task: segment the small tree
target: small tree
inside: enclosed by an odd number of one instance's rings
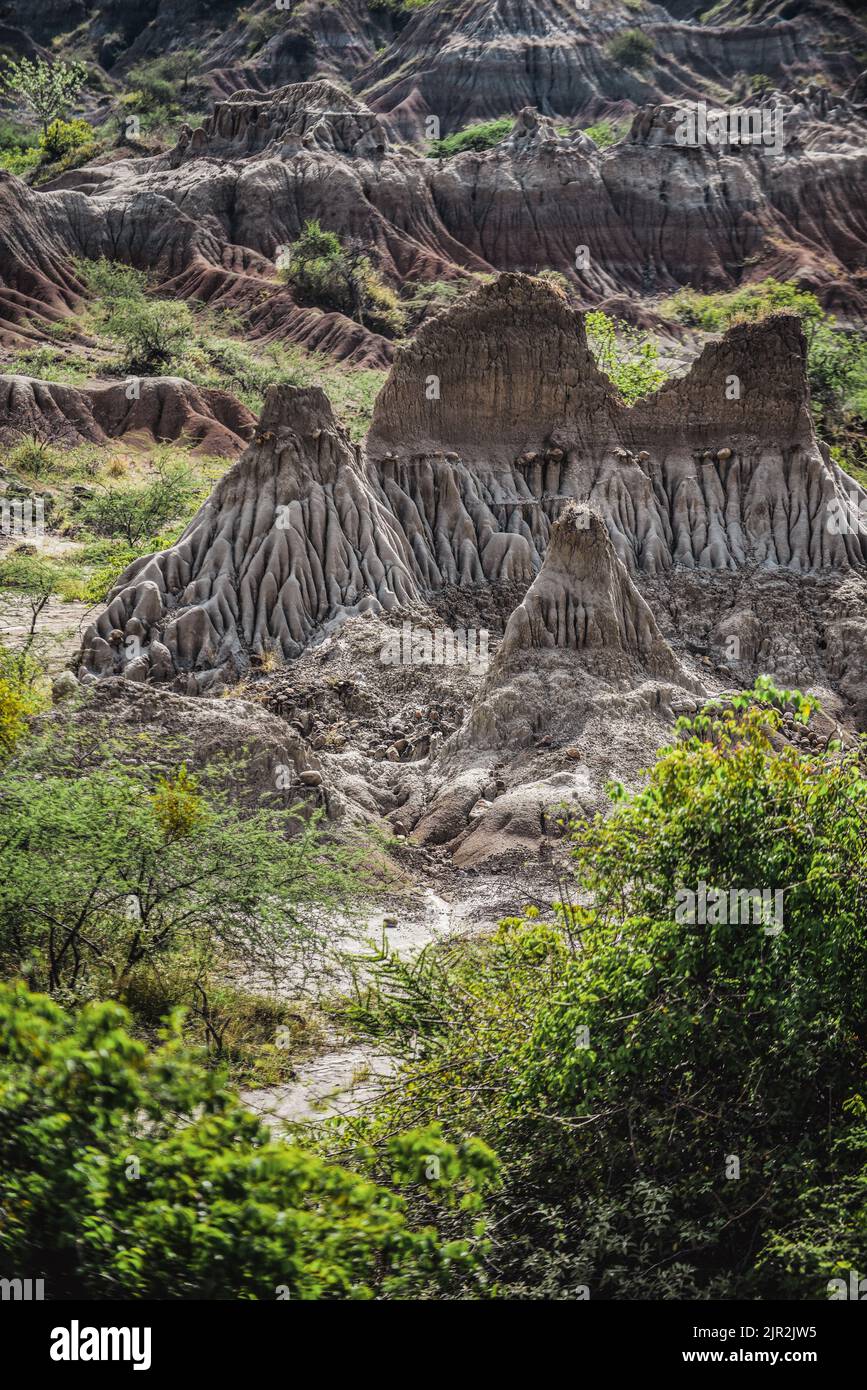
[[[82,738],[66,739],[52,731],[27,746],[5,771],[0,791],[0,821],[6,828],[0,844],[0,974],[26,970],[30,982],[69,999],[124,996],[131,983],[155,981],[166,971],[181,971],[202,996],[233,967],[249,978],[289,983],[299,992],[321,972],[324,947],[350,931],[346,914],[353,900],[370,890],[373,881],[355,852],[325,842],[316,819],[303,822],[298,808],[262,810],[243,816],[230,799],[231,770],[204,772],[195,779],[183,765],[158,778],[146,765],[130,767],[114,758],[110,731],[99,723],[104,756],[100,768],[81,770]],[[149,746],[143,741],[136,754],[145,759]]]
[[[174,368],[191,347],[195,334],[195,323],[187,304],[170,301],[149,301],[142,299],[121,299],[114,304],[106,324],[107,333],[118,340],[124,350],[122,364],[126,371],[144,373]]]
[[[196,485],[188,466],[181,464],[157,465],[157,478],[142,486],[104,484],[98,494],[88,501],[83,511],[84,522],[99,535],[111,538],[121,537],[131,546],[136,546],[147,537],[156,535],[161,528],[184,513],[196,491]]]
[[[15,60],[4,58],[5,70],[3,75],[4,85],[31,109],[41,123],[43,137],[47,136],[49,126],[65,112],[87,80],[87,69],[83,63],[61,61],[54,63],[39,59],[32,61],[26,58]]]
[[[652,39],[636,28],[623,31],[612,39],[608,46],[608,55],[615,62],[623,66],[641,72],[645,71],[651,64],[655,46]]]
[[[666,372],[659,366],[657,348],[653,341],[625,324],[618,324],[602,311],[593,311],[585,316],[588,344],[600,368],[610,378],[627,404],[632,404],[638,399],[657,390],[666,379]]]
[[[292,288],[300,302],[343,313],[374,331],[393,337],[401,335],[405,328],[405,316],[396,295],[381,279],[367,254],[364,244],[357,238],[351,238],[344,245],[336,234],[321,227],[317,220],[306,221],[301,234],[290,250],[288,257],[279,264],[280,275]]]

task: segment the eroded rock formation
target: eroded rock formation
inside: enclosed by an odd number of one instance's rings
[[[816,441],[806,406],[805,345],[797,318],[783,315],[736,328],[707,348],[688,375],[628,409],[586,350],[582,320],[546,282],[506,274],[424,326],[414,342],[401,352],[377,406],[366,450],[356,449],[337,425],[322,391],[272,388],[254,441],[171,550],[135,562],[118,583],[105,614],[85,638],[82,669],[96,675],[124,670],[138,679],[174,680],[191,692],[230,678],[270,646],[289,658],[358,611],[395,612],[451,592],[488,586],[527,589],[541,569],[554,524],[572,501],[588,502],[594,514],[588,541],[571,555],[574,522],[562,527],[551,561],[506,630],[505,650],[539,629],[562,548],[572,567],[583,557],[607,574],[632,576],[618,598],[594,599],[589,626],[603,631],[607,605],[650,653],[656,639],[634,585],[695,572],[722,579],[740,572],[833,577],[864,573],[867,539],[851,521],[867,495],[835,465]],[[579,608],[558,614],[554,598],[550,624],[557,644],[578,649]],[[135,663],[125,667],[124,637],[137,639]]]
[[[180,378],[145,377],[107,385],[78,387],[21,376],[0,375],[0,442],[13,442],[27,435],[64,445],[85,442],[104,444],[110,440],[136,435],[147,441],[183,441],[205,454],[229,457],[239,455],[252,435],[256,417],[224,390],[196,386]]]
[[[0,173],[0,347],[14,348],[39,337],[80,304],[84,291],[75,260],[105,256],[149,269],[162,294],[199,301],[240,314],[252,339],[288,339],[356,366],[385,366],[393,356],[391,342],[340,314],[298,304],[278,276],[276,262],[310,219],[363,243],[390,284],[459,280],[495,269],[536,272],[547,267],[565,273],[584,302],[592,304],[620,294],[658,294],[686,284],[709,290],[732,288],[749,275],[799,279],[831,306],[861,317],[867,311],[860,271],[867,245],[863,195],[867,125],[858,102],[816,94],[768,101],[783,104],[786,139],[781,151],[757,145],[683,147],[675,137],[683,106],[653,103],[637,112],[629,137],[604,151],[529,107],[519,112],[512,134],[494,149],[438,162],[400,144],[386,119],[327,80],[259,92],[248,87],[219,102],[200,130],[184,129],[175,150],[155,158],[129,158],[68,171],[48,191],[34,192],[13,176]]]

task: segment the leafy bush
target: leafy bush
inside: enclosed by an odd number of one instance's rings
[[[152,766],[128,766],[116,754],[129,756],[102,721],[97,730],[102,749],[99,767],[82,766],[82,740],[49,732],[25,746],[6,768],[0,792],[4,836],[0,849],[0,973],[25,972],[32,984],[69,999],[122,996],[133,973],[155,973],[183,958],[190,966],[189,990],[199,999],[210,991],[216,976],[231,967],[265,978],[293,981],[300,994],[315,954],[341,935],[333,919],[370,889],[372,878],[356,854],[323,840],[316,817],[304,822],[297,807],[262,809],[244,815],[233,795],[237,768],[227,766],[191,776],[184,765],[172,766],[172,756],[141,741],[141,759],[152,753]]]
[[[78,119],[67,121],[57,119],[52,122],[40,138],[40,148],[45,158],[51,161],[58,161],[69,155],[81,152],[93,147],[93,132],[88,122]]]
[[[176,369],[195,341],[195,322],[188,306],[183,302],[159,300],[117,299],[106,319],[106,330],[122,347],[121,368],[130,373],[150,373]]]
[[[78,259],[74,261],[76,272],[84,282],[89,292],[111,307],[119,301],[143,299],[147,288],[147,274],[128,265],[102,257],[96,260]]]
[[[599,366],[613,382],[627,404],[632,404],[638,399],[654,392],[666,379],[666,373],[659,365],[657,348],[653,341],[625,324],[617,323],[601,311],[587,313],[585,320],[588,344]]]
[[[22,148],[17,150],[13,149],[0,151],[0,168],[20,178],[39,167],[41,160],[40,151],[36,148]]]
[[[712,294],[701,294],[691,289],[684,289],[669,298],[663,306],[663,312],[678,319],[683,324],[710,332],[721,332],[736,322],[755,321],[775,312],[791,312],[800,315],[806,324],[823,320],[824,315],[816,296],[810,292],[800,290],[795,284],[782,282],[769,278],[734,291]]]
[[[492,1157],[481,1145],[451,1146],[434,1128],[391,1139],[388,1150],[395,1181],[390,1189],[294,1146],[272,1141],[264,1125],[241,1106],[221,1075],[206,1072],[180,1044],[176,1026],[167,1028],[161,1046],[152,1052],[130,1035],[127,1012],[113,1003],[91,1004],[72,1018],[47,997],[0,985],[0,1202],[4,1211],[0,1242],[4,1266],[45,1277],[51,1298],[364,1299],[448,1288],[458,1274],[470,1276],[476,1260],[470,1242],[443,1241],[433,1227],[412,1230],[395,1184],[422,1185],[432,1156],[444,1177],[426,1185],[445,1213],[451,1199],[475,1202],[495,1171]]]
[[[605,149],[619,142],[629,130],[629,123],[625,121],[619,122],[614,122],[608,119],[603,119],[593,125],[583,129],[583,133],[589,137],[601,149]]]
[[[611,815],[564,826],[573,846],[575,876],[547,921],[534,909],[503,924],[493,941],[449,944],[404,967],[380,962],[377,989],[360,989],[355,1015],[362,1025],[406,1054],[401,1084],[380,1107],[382,1131],[436,1113],[449,1139],[478,1134],[498,1152],[505,1182],[492,1213],[491,1275],[513,1296],[575,1297],[584,1285],[594,1298],[825,1297],[829,1267],[847,1260],[862,1269],[865,1148],[863,1086],[867,997],[867,787],[860,750],[805,753],[772,743],[785,706],[806,720],[810,703],[763,683],[747,695],[679,724],[679,742],[661,754],[645,788],[632,797],[616,787]],[[679,920],[682,892],[704,884],[727,895],[755,885],[783,893],[782,931],[768,935],[761,922]]]
[[[514,118],[506,117],[472,125],[441,139],[432,142],[428,151],[429,157],[434,158],[450,157],[468,151],[483,151],[494,147],[510,133],[515,123]]]
[[[88,500],[82,508],[82,517],[86,525],[98,535],[110,538],[120,537],[130,546],[137,546],[144,537],[152,535],[184,513],[199,489],[188,467],[182,462],[157,465],[156,478],[142,485],[127,484],[119,485],[103,484],[96,496]]]
[[[0,121],[0,168],[21,177],[38,166],[41,157],[38,147],[38,139],[37,134],[3,117]]]
[[[629,29],[615,36],[607,46],[608,55],[614,62],[642,73],[650,67],[655,49],[654,41],[639,30]]]
[[[0,758],[8,757],[29,728],[30,719],[48,704],[42,668],[28,649],[16,651],[0,644]]]
[[[57,471],[63,464],[63,452],[58,446],[54,445],[34,434],[24,438],[9,451],[8,462],[12,468],[36,479]]]
[[[360,243],[352,242],[345,247],[335,233],[323,229],[317,220],[307,220],[300,236],[292,246],[279,272],[282,279],[291,286],[299,302],[343,313],[375,331],[390,337],[399,336],[404,330],[405,322],[397,295],[382,282]]]

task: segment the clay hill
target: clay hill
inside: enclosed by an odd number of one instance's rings
[[[352,445],[320,390],[273,387],[254,439],[173,548],[135,562],[117,584],[104,614],[85,636],[79,675],[84,682],[119,676],[185,694],[220,692],[257,669],[269,650],[290,661],[289,692],[344,679],[362,716],[350,753],[318,754],[332,802],[393,816],[422,843],[464,843],[473,806],[474,850],[484,857],[538,823],[538,808],[568,793],[596,805],[607,772],[638,767],[667,736],[675,713],[704,694],[750,681],[760,669],[823,691],[827,704],[848,726],[863,725],[867,540],[851,519],[867,495],[835,465],[815,436],[807,406],[804,339],[797,318],[783,315],[735,328],[705,349],[688,374],[628,409],[596,367],[586,345],[582,318],[544,280],[505,274],[432,320],[398,353],[364,446]],[[383,661],[388,634],[405,624],[489,632],[492,658],[487,669],[439,669]],[[447,683],[451,718],[406,732],[429,681]],[[282,675],[264,697],[278,713],[295,712]]]

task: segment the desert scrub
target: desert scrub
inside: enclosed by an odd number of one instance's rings
[[[615,36],[609,43],[606,50],[610,59],[620,65],[643,73],[651,66],[655,49],[654,41],[638,29],[628,29]]]
[[[608,119],[603,119],[593,125],[583,129],[583,133],[593,140],[599,149],[605,149],[619,142],[629,130],[629,121],[612,121]]]
[[[624,401],[630,405],[640,398],[651,394],[659,388],[667,378],[667,374],[660,364],[657,346],[653,339],[624,323],[616,322],[601,311],[592,311],[585,316],[588,345],[599,367],[613,382]]]
[[[336,233],[323,228],[316,219],[306,221],[299,236],[280,258],[278,277],[291,287],[299,303],[339,312],[374,331],[392,338],[401,336],[405,329],[405,322],[398,296],[380,277],[361,242],[353,238],[344,243]]]
[[[504,117],[495,120],[474,124],[443,138],[431,142],[427,155],[432,158],[446,158],[469,151],[481,152],[493,148],[503,140],[513,129],[515,122],[514,118]]]
[[[120,538],[131,546],[137,546],[143,539],[188,512],[193,501],[200,498],[201,490],[189,466],[183,462],[159,462],[155,468],[155,476],[148,482],[137,484],[97,482],[92,497],[83,505],[81,517],[83,524],[98,536]]]
[[[78,358],[58,349],[46,346],[29,349],[17,355],[11,364],[10,371],[16,374],[30,376],[46,380],[74,385],[82,384],[94,374],[92,365],[82,358]]]
[[[290,384],[301,387],[320,386],[330,398],[337,419],[347,430],[353,440],[358,443],[368,431],[375,400],[385,379],[385,371],[377,369],[349,369],[292,344],[271,344],[258,352],[232,338],[205,336],[185,364],[185,373],[196,385],[222,388],[237,397],[256,414],[261,412],[266,392],[271,385]]]

